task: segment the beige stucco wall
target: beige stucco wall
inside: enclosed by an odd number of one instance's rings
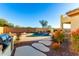
[[[62,16],[61,20],[61,24],[64,24],[69,23],[69,21],[71,25],[71,29],[74,29],[79,28],[79,15],[77,15],[72,17],[66,16],[67,17]],[[60,26],[62,27],[64,25]]]
[[[66,13],[66,18],[65,15],[61,17],[61,27],[63,28],[62,24],[66,23],[67,22],[68,23],[69,21],[71,25],[71,29],[74,29],[79,28],[79,8],[77,8],[75,9],[70,11]]]
[[[62,29],[64,28],[64,24],[71,24],[72,18],[67,16],[61,15],[61,21],[60,19],[61,24],[60,25]],[[68,27],[71,28],[71,27],[72,26]]]
[[[67,23],[72,21],[71,17],[61,15],[63,16],[61,16],[61,20],[63,23]]]
[[[71,29],[74,29],[79,28],[79,15],[74,16],[72,18],[71,25]]]
[[[0,27],[0,34],[2,34],[4,29],[2,28],[4,27]]]

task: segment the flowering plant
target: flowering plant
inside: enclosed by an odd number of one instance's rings
[[[79,28],[78,28],[76,29],[75,29],[71,31],[72,43],[71,48],[72,46],[73,51],[74,51],[78,53],[79,51]]]
[[[56,29],[58,30],[54,31],[53,36],[53,41],[57,42],[61,42],[64,38],[64,32],[60,29]]]
[[[79,40],[79,27],[78,29],[72,30],[71,33],[72,38],[74,38],[74,40]]]

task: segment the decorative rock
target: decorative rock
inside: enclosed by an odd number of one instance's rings
[[[16,56],[45,56],[47,55],[37,50],[30,46],[24,46],[16,48],[15,55]]]
[[[49,48],[44,45],[40,43],[33,43],[32,46],[40,50],[41,51],[45,52],[49,52],[51,50]]]
[[[63,52],[62,54],[63,56],[67,56],[70,55],[66,52]]]
[[[48,40],[42,40],[38,42],[41,43],[42,43],[48,46],[50,46],[52,42]]]

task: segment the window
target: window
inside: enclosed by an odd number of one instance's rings
[[[63,28],[67,29],[71,29],[71,24],[63,24]]]

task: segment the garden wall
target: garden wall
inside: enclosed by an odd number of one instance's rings
[[[0,34],[4,33],[3,32],[3,27],[0,27]]]
[[[49,29],[47,28],[13,28],[7,27],[3,27],[0,29],[1,33],[10,33],[8,32],[17,33],[23,33],[24,32],[29,33],[41,31],[49,31]]]

